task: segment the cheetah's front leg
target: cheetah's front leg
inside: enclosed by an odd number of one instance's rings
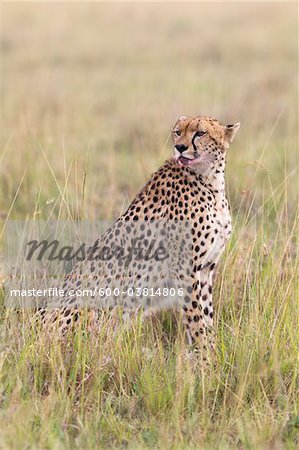
[[[213,269],[207,268],[196,273],[196,278],[193,283],[192,288],[192,293],[190,297],[186,296],[185,298],[183,321],[186,327],[188,340],[189,344],[195,347],[195,349],[200,351],[209,349],[214,350],[215,348],[213,332],[213,315],[212,292],[212,283]]]
[[[214,332],[213,323],[213,311],[212,292],[213,274],[214,264],[207,268],[203,269],[197,274],[197,278],[199,282],[198,288],[200,292],[200,302],[202,314],[204,325],[205,334],[208,346],[211,350],[215,350]]]

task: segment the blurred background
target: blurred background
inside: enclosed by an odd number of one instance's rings
[[[297,131],[297,7],[295,3],[205,3],[175,4],[25,3],[3,3],[2,9],[1,56],[1,154],[0,158],[1,188],[1,216],[19,218],[40,218],[72,215],[77,218],[113,218],[118,216],[150,175],[171,154],[169,131],[179,115],[211,115],[225,123],[241,122],[241,130],[230,150],[228,161],[228,187],[234,211],[247,203],[258,206],[268,194],[286,180],[291,180],[290,201],[295,201],[294,171],[298,162]]]

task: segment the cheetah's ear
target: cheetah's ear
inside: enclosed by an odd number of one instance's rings
[[[189,118],[187,116],[183,116],[183,115],[179,117],[175,122],[173,126],[173,129],[180,121]]]
[[[240,123],[238,123],[234,124],[225,126],[225,137],[228,143],[232,142],[235,136],[239,130],[240,128]]]

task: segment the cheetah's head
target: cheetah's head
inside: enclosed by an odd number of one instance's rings
[[[204,174],[213,168],[216,168],[217,164],[223,165],[225,160],[224,155],[230,144],[234,138],[240,127],[240,122],[233,125],[222,126],[216,119],[202,116],[190,117],[183,116],[178,119],[173,128],[172,133],[174,148],[174,153],[173,157],[180,165],[189,166],[194,166],[195,169]]]

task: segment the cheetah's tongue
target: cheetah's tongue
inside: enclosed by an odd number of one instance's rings
[[[182,164],[183,165],[189,165],[191,164],[193,160],[186,158],[182,156],[178,158],[178,162]]]

